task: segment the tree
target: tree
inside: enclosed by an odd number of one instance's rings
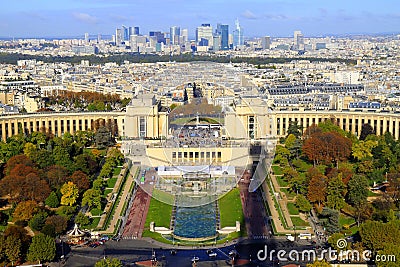
[[[6,237],[5,246],[5,254],[9,261],[15,262],[19,261],[22,255],[22,240],[17,237],[13,235],[11,235]]]
[[[61,200],[61,204],[63,205],[67,205],[72,206],[75,204],[78,197],[79,191],[78,187],[73,183],[71,182],[67,182],[62,186],[60,191],[62,195]]]
[[[354,143],[352,146],[352,154],[356,159],[360,160],[372,157],[373,156],[372,151],[372,149],[378,145],[378,142],[376,141],[371,140],[368,140],[364,141],[359,141],[358,143]]]
[[[55,164],[58,165],[63,166],[69,170],[71,171],[73,168],[73,163],[70,157],[70,155],[67,149],[63,147],[59,146],[56,146],[53,150],[53,155]]]
[[[363,124],[362,127],[359,139],[361,140],[365,140],[369,134],[370,135],[375,134],[375,132],[373,128],[370,124],[366,123],[368,124]]]
[[[60,188],[67,180],[68,175],[68,171],[65,167],[58,165],[53,165],[49,167],[48,167],[46,172],[45,175],[47,181],[51,188],[56,190]]]
[[[310,202],[314,203],[318,203],[318,206],[321,207],[321,204],[325,201],[326,193],[326,177],[317,170],[315,168],[311,168],[309,172],[311,177],[310,184],[309,182],[307,197]]]
[[[339,212],[335,210],[334,210],[324,207],[320,215],[321,216],[321,220],[324,226],[327,233],[330,234],[336,233],[339,232],[340,228],[339,221]]]
[[[96,261],[95,267],[121,267],[123,266],[120,260],[116,258],[105,258],[107,259],[103,259],[97,262]]]
[[[59,206],[60,202],[57,195],[53,190],[47,198],[46,197],[45,204],[51,208],[57,208]]]
[[[296,139],[301,137],[302,135],[302,130],[303,130],[301,125],[298,125],[298,121],[297,120],[293,121],[289,121],[289,124],[287,132],[288,136],[293,134]]]
[[[343,239],[345,238],[344,234],[340,233],[336,233],[332,234],[328,239],[328,242],[333,249],[341,251],[342,249],[347,250],[347,248],[340,248],[337,246],[338,240]]]
[[[327,191],[327,206],[332,209],[339,210],[344,207],[345,203],[345,202],[344,198],[347,192],[347,189],[345,184],[343,183],[342,179],[342,175],[341,173],[336,177],[331,179],[328,184]]]
[[[46,224],[45,224],[42,229],[41,232],[43,234],[54,238],[55,237],[56,237],[55,229],[54,225]]]
[[[24,201],[19,203],[16,207],[13,213],[13,219],[16,221],[20,220],[25,221],[30,220],[39,210],[39,208],[36,202],[35,201],[27,200],[29,201]]]
[[[94,207],[98,209],[101,209],[101,190],[89,189],[83,194],[82,202],[82,206],[88,205],[89,209],[93,208]]]
[[[353,175],[351,179],[349,180],[348,185],[347,199],[350,204],[357,206],[366,201],[368,196],[368,181],[364,175]]]
[[[24,145],[24,150],[23,148],[24,155],[25,155],[30,159],[32,160],[32,157],[37,150],[38,150],[36,145],[32,143],[29,142]]]
[[[90,218],[82,213],[83,212],[79,212],[76,216],[75,219],[75,223],[83,227],[85,227],[90,224]]]
[[[42,228],[44,226],[47,215],[46,213],[42,212],[37,214],[36,214],[30,219],[28,224],[31,229],[35,231],[40,231]]]
[[[67,227],[68,219],[64,216],[57,215],[53,215],[53,216],[48,217],[45,222],[46,225],[53,225],[56,234],[60,234],[64,232],[65,231]]]
[[[40,234],[38,235],[33,237],[31,245],[30,245],[27,257],[29,261],[37,261],[42,262],[51,261],[55,258],[56,250],[56,245],[54,240],[52,237],[44,235],[45,234]]]
[[[114,144],[115,140],[112,137],[111,132],[105,127],[100,127],[96,132],[95,137],[95,141],[97,148],[102,149],[103,149],[110,146]]]
[[[296,197],[296,201],[295,203],[299,210],[303,212],[309,212],[312,208],[312,206],[308,200],[302,195],[297,195]]]
[[[4,171],[5,176],[6,175],[10,174],[11,170],[15,168],[17,164],[18,165],[21,164],[24,166],[28,166],[33,167],[33,163],[26,155],[20,154],[22,155],[17,155],[10,158],[9,159],[6,164]]]
[[[316,133],[307,138],[303,146],[303,151],[310,161],[314,161],[314,166],[318,163],[323,162],[327,164],[334,162],[336,163],[336,166],[338,169],[339,161],[347,159],[350,155],[351,151],[352,141],[348,138],[343,136],[336,132],[330,132]]]
[[[361,224],[359,232],[362,241],[364,246],[374,252],[384,249],[387,244],[400,244],[400,226],[398,221],[393,221],[386,223],[379,222],[373,221],[368,221],[362,224]]]
[[[68,180],[75,184],[78,188],[80,192],[81,192],[88,189],[90,186],[90,182],[88,177],[84,172],[77,170],[79,171],[76,171],[70,176]]]

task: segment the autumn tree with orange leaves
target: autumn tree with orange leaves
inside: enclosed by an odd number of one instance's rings
[[[336,132],[327,132],[325,133],[317,131],[310,135],[308,139],[305,140],[303,147],[303,151],[310,161],[313,161],[314,165],[315,166],[321,163],[328,164],[335,163],[337,168],[338,168],[339,161],[346,160],[350,156],[351,152],[352,143],[350,139],[341,135]]]

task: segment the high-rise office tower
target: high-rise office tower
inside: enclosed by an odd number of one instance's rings
[[[123,40],[123,33],[122,29],[118,28],[116,29],[115,40],[115,45],[117,45],[117,46],[121,45],[121,44]]]
[[[165,38],[164,33],[163,33],[160,31],[150,31],[149,34],[150,37],[155,36],[157,39],[157,43],[164,43],[165,45]]]
[[[188,36],[188,29],[182,29],[181,34],[183,43],[185,43],[189,41]]]
[[[294,31],[294,49],[298,50],[300,49],[304,49],[304,37],[302,33],[300,32],[302,31]]]
[[[85,33],[84,35],[85,43],[89,43],[89,33]]]
[[[100,43],[102,39],[102,38],[101,34],[98,34],[97,37],[97,42]]]
[[[243,28],[241,27],[238,19],[236,19],[235,24],[235,28],[233,32],[233,46],[236,47],[243,46],[244,44],[243,32]]]
[[[270,49],[271,41],[270,36],[266,36],[262,37],[261,44],[262,42],[262,49]]]
[[[133,28],[133,34],[135,35],[139,35],[140,34],[139,29],[139,27],[137,26]]]
[[[179,44],[180,28],[181,27],[173,26],[171,27],[170,28],[170,43],[173,45]]]
[[[123,41],[129,41],[129,28],[123,25],[122,24],[123,37]]]
[[[213,45],[213,32],[212,28],[210,24],[202,24],[202,25],[196,28],[196,43],[198,44],[202,43],[201,44],[209,43],[206,45],[211,46]],[[207,42],[205,41],[206,39],[207,41]]]
[[[221,36],[216,34],[216,35],[213,36],[213,51],[217,51],[221,50]]]
[[[221,50],[228,50],[229,48],[229,25],[225,24],[217,24],[217,28],[216,32],[221,38],[220,37],[221,43]]]

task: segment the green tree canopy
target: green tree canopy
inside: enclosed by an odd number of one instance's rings
[[[54,240],[55,239],[51,237],[43,234],[39,234],[39,235],[33,237],[32,240],[27,256],[28,260],[36,262],[36,261],[41,262],[51,261],[55,258],[56,250],[56,245]]]

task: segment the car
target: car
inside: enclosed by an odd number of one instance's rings
[[[208,255],[210,258],[214,258],[217,257],[217,253],[215,252],[211,252],[213,253],[209,253]]]

